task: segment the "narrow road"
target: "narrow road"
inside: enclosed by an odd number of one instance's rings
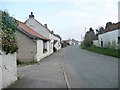
[[[69,88],[67,87],[76,88],[118,88],[118,59],[113,57],[103,55],[87,51],[87,50],[80,49],[80,47],[78,46],[70,46],[65,48],[64,48],[54,53],[48,57],[44,58],[40,63],[40,64],[31,65],[18,68],[18,73],[23,76],[21,79],[17,81],[12,85],[8,88]]]
[[[64,56],[63,63],[67,77],[69,83],[72,88],[118,88],[118,58],[110,57],[112,56],[107,56],[99,54],[84,50],[79,48],[79,46],[71,46],[64,49]]]

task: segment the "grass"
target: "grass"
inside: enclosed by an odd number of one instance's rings
[[[98,53],[111,56],[115,57],[120,58],[120,54],[119,56],[120,50],[112,49],[105,48],[97,47],[91,46],[93,47],[87,47],[83,45],[79,46],[83,49],[87,49],[86,50]]]
[[[17,66],[19,67],[23,66],[30,65],[38,63],[38,62],[34,60],[29,62],[22,62],[18,60],[17,61]]]

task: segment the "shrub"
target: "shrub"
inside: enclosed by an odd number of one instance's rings
[[[11,53],[11,54],[18,51],[18,46],[16,41],[15,32],[17,28],[17,23],[15,19],[12,17],[8,15],[10,14],[6,11],[0,11],[0,17],[2,17],[1,21],[0,22],[1,35],[2,39],[2,50],[6,52],[6,54]]]
[[[43,53],[47,52],[47,49],[45,47],[43,50]]]

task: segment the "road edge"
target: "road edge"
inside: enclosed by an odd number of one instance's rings
[[[61,58],[60,62],[61,60],[60,64],[61,62],[61,67],[63,71],[64,80],[65,80],[67,88],[69,89],[67,90],[71,90],[71,85],[69,83],[68,78],[66,74],[64,66],[62,62],[62,59],[65,59],[62,57],[64,57],[62,53],[60,60]]]

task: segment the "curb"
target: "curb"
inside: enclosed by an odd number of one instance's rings
[[[68,89],[69,90],[71,90],[71,87],[68,80],[64,67],[63,62],[62,64],[63,54],[61,57],[61,67],[63,71],[64,78],[66,83],[66,85]]]

